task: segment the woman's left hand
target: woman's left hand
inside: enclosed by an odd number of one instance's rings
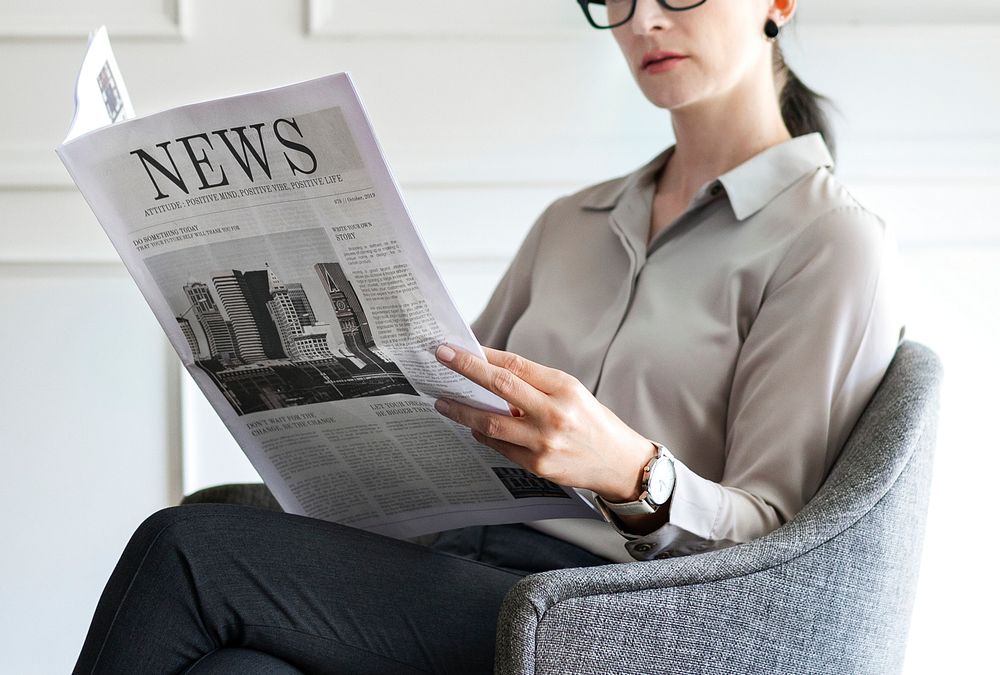
[[[561,485],[590,489],[610,502],[623,502],[638,499],[643,466],[655,455],[656,448],[650,441],[628,426],[600,402],[572,375],[529,360],[514,353],[485,347],[486,361],[460,348],[442,344],[436,351],[437,358],[448,367],[503,398],[511,407],[512,417],[487,411],[444,398],[438,400],[435,407],[447,417],[471,429],[475,439],[537,475]]]

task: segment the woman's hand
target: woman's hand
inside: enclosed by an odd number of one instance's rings
[[[492,448],[533,473],[561,485],[590,489],[610,502],[621,502],[638,500],[643,466],[657,453],[654,445],[623,422],[599,401],[574,377],[562,371],[538,364],[513,353],[485,347],[486,361],[462,349],[441,345],[436,352],[437,358],[448,367],[503,398],[511,407],[512,416],[493,413],[448,399],[438,399],[436,407],[442,414],[469,428],[477,441]]]

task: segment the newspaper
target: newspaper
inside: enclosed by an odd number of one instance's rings
[[[511,414],[504,400],[437,362],[433,350],[445,341],[486,357],[458,311],[412,221],[348,72],[287,86],[185,106],[136,119],[104,29],[94,33],[76,89],[77,110],[70,134],[57,151],[191,375],[285,511],[337,522],[399,538],[471,525],[572,517],[601,519],[599,514],[573,490],[540,478],[473,439],[470,430],[440,415],[432,405],[440,395],[503,414]]]

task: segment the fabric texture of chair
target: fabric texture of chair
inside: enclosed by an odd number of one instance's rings
[[[495,667],[498,674],[700,673],[889,673],[901,670],[922,549],[943,369],[938,355],[924,345],[904,339],[820,491],[791,521],[760,539],[725,549],[669,559],[556,570],[525,576],[507,594],[499,616]],[[183,502],[228,501],[281,509],[266,488],[258,483],[211,487],[190,495]]]

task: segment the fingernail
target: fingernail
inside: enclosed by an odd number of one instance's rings
[[[436,409],[437,410],[442,413],[446,413],[450,407],[448,402],[443,399],[437,399],[434,404]]]
[[[437,348],[436,352],[437,358],[445,362],[449,362],[453,359],[455,355],[455,351],[451,348],[446,345],[442,345]]]

